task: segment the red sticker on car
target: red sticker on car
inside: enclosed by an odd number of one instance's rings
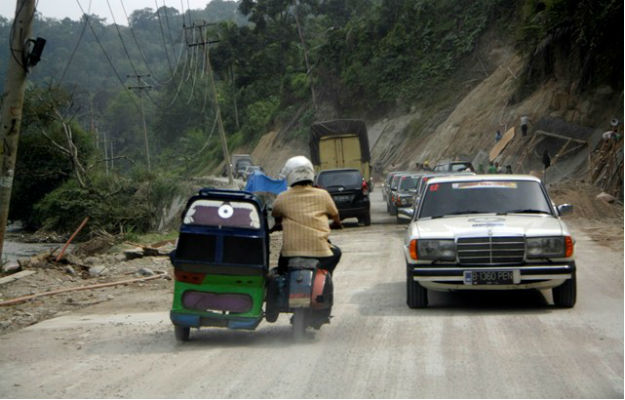
[[[431,192],[435,192],[438,191],[439,187],[439,184],[432,184],[434,185],[430,185],[429,189]]]

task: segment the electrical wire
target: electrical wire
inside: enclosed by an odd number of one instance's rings
[[[170,25],[169,18],[167,10],[167,6],[165,2],[165,0],[163,0],[163,6],[165,14],[165,19],[168,33],[170,46],[173,45],[172,31]]]
[[[201,113],[204,113],[206,109],[206,105],[208,104],[208,102],[209,86],[210,85],[206,84],[204,86],[205,91],[204,94],[203,102],[202,106]],[[207,56],[208,58],[208,55]]]
[[[134,41],[138,49],[146,68],[150,74],[153,79],[156,79],[154,72],[151,69],[141,45],[139,43],[136,35],[133,28],[129,17],[126,10],[123,0],[120,0],[121,5],[125,16],[128,22],[128,26]]]
[[[175,93],[168,105],[168,107],[174,104],[174,103],[177,99],[180,93],[182,86],[185,81],[182,79],[189,64],[189,57],[188,53],[186,58],[185,56],[185,62],[183,66],[183,69],[180,74],[181,78],[178,83],[178,85]]]
[[[197,45],[195,51],[196,55],[195,59],[194,72],[192,76],[192,85],[189,97],[187,100],[187,104],[191,104],[190,103],[194,95],[195,88],[198,74],[198,70],[199,62],[198,58],[200,50],[200,47],[204,48],[204,45]]]
[[[193,46],[196,47],[192,49],[191,52],[191,56],[190,65],[192,66],[194,62],[195,57],[194,57],[197,52],[197,46]],[[192,44],[195,44],[195,25],[193,25],[192,32]],[[186,82],[190,79],[191,75],[191,69],[189,69],[188,72],[186,79],[185,77],[185,82]]]
[[[183,23],[183,28],[185,27],[186,23],[185,16],[184,5],[184,1],[182,0],[180,0],[181,10],[182,21]]]
[[[159,1],[155,0],[157,18],[158,18],[161,34],[161,36],[165,53],[170,71],[170,73],[173,77],[173,69],[172,65],[167,48],[165,38],[163,26],[160,15],[160,12],[158,8],[158,2]]]
[[[114,25],[115,25],[122,47],[130,64],[132,69],[137,76],[139,75],[135,65],[131,58],[122,36],[121,31],[119,28],[119,26],[116,22],[116,20],[109,0],[106,0],[106,2],[110,11]]]
[[[181,62],[183,58],[182,56],[186,49],[186,46],[180,44],[180,49],[176,58],[176,63],[175,63],[173,75],[163,81],[158,81],[151,77],[149,78],[154,82],[154,86],[164,86],[168,84],[174,80],[181,66]],[[184,30],[180,35],[181,42],[183,40]],[[185,62],[182,66],[183,70],[186,68],[186,57]]]
[[[125,85],[125,84],[114,65],[98,37],[93,26],[90,21],[89,16],[85,13],[83,8],[80,2],[80,0],[76,0],[77,3],[83,15],[88,22],[90,29],[103,53],[114,73],[121,85],[125,90],[128,90]],[[131,98],[134,103],[138,108],[139,106],[136,102],[132,96]]]
[[[58,82],[60,84],[63,80],[68,70],[70,65],[72,62],[78,48],[86,31],[87,25],[88,23],[86,19],[85,19],[81,32],[72,52],[64,69]],[[87,10],[90,14],[91,10],[92,1],[90,0],[89,3],[88,10]]]

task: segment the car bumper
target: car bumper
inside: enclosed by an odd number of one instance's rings
[[[408,219],[412,219],[414,211],[413,207],[411,206],[409,207],[402,207],[398,208],[397,212],[397,216],[401,218]]]
[[[343,204],[337,203],[336,205],[341,219],[356,217],[359,217],[370,212],[370,204],[369,199],[357,202],[350,204]]]
[[[527,289],[546,289],[559,286],[567,280],[574,276],[576,267],[574,262],[566,262],[568,263],[525,265],[485,266],[418,266],[414,264],[407,265],[413,280],[418,282],[425,288],[437,290],[504,290]],[[513,279],[513,284],[474,284],[465,281],[466,273],[470,271],[512,271]]]
[[[222,327],[232,329],[237,329],[252,330],[256,328],[261,321],[262,317],[255,318],[249,317],[226,317],[219,315],[202,315],[172,311],[170,313],[170,319],[174,325],[185,327],[198,327],[205,326]]]

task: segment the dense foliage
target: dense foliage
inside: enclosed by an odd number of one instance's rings
[[[523,4],[521,15],[522,22],[519,27],[519,44],[531,58],[525,74],[525,95],[535,89],[537,85],[555,75],[563,75],[568,78],[576,77],[579,82],[578,89],[585,90],[591,87],[606,84],[615,88],[623,88],[623,1],[617,0],[525,0]]]
[[[288,126],[291,137],[305,134],[312,120],[330,117],[321,112],[328,103],[336,114],[346,116],[379,114],[414,101],[424,101],[451,84],[450,78],[474,50],[483,34],[516,35],[519,50],[531,57],[522,88],[527,95],[540,80],[559,74],[564,65],[568,74],[582,76],[580,89],[599,82],[623,90],[622,0],[250,0],[232,1],[213,0],[202,10],[186,10],[183,14],[171,7],[137,10],[128,16],[128,26],[108,25],[97,15],[84,16],[80,21],[35,18],[34,33],[48,40],[42,61],[29,77],[38,88],[27,97],[27,107],[41,110],[39,120],[48,112],[50,137],[62,138],[68,125],[75,131],[84,173],[41,133],[41,124],[25,124],[12,211],[14,219],[30,215],[33,223],[57,230],[75,226],[79,209],[99,217],[95,225],[108,229],[148,229],[154,225],[154,210],[173,192],[159,189],[157,197],[141,188],[170,187],[158,179],[178,181],[213,170],[223,160],[216,112],[221,114],[230,149],[246,145],[249,151],[262,134],[273,128]],[[0,19],[0,49],[8,43],[10,22]],[[0,54],[0,74],[5,71],[7,54]]]

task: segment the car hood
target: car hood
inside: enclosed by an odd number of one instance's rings
[[[516,214],[514,215],[486,215],[452,216],[440,218],[413,221],[409,227],[409,236],[413,238],[447,238],[470,237],[499,236],[552,236],[569,235],[567,227],[560,219],[550,215],[524,214]]]

